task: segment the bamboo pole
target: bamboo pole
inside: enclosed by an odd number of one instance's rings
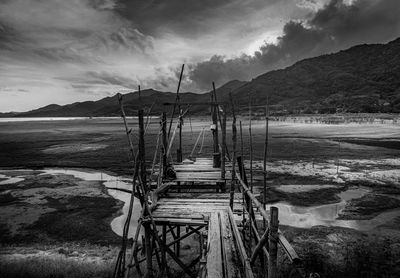
[[[180,87],[183,74],[184,69],[184,65],[183,63],[181,70],[179,81],[176,94],[176,99],[173,108],[173,110],[170,122],[168,133],[168,138],[170,137],[171,127],[172,127],[173,119],[175,115],[176,106],[179,102],[180,101],[179,94]]]
[[[139,151],[140,175],[140,183],[146,197],[148,190],[145,185],[146,178],[145,159],[144,133],[144,127],[143,110],[139,110],[138,112],[139,118]],[[143,224],[145,232],[145,241],[146,263],[146,271],[145,278],[153,278],[152,251],[151,230],[149,221]],[[144,206],[147,204],[147,198],[145,198]],[[145,218],[148,214],[148,211],[145,210]]]
[[[265,119],[266,123],[265,136],[264,147],[263,166],[263,208],[266,209],[266,202],[267,196],[266,198],[267,184],[267,171],[266,166],[268,151],[269,130],[269,116],[268,105],[266,108],[266,115]],[[267,221],[263,220],[263,227],[265,231],[266,226],[266,222]]]
[[[145,132],[144,125],[143,110],[139,110],[138,112],[139,118],[139,151],[140,169],[140,173],[141,179],[143,184],[146,185],[146,171],[145,152],[145,145],[144,136]],[[146,193],[149,189],[145,187]]]
[[[119,93],[118,98],[120,104],[121,114],[124,121],[125,128],[130,148],[130,151],[134,162],[136,162],[134,165],[134,170],[132,182],[132,188],[131,193],[128,213],[126,221],[125,221],[123,229],[122,244],[120,252],[118,256],[116,265],[114,270],[113,277],[121,277],[124,275],[126,259],[126,255],[127,239],[129,231],[129,226],[132,214],[132,212],[135,196],[135,188],[136,180],[138,176],[139,169],[137,161],[138,153],[134,152],[132,140],[130,135],[132,130],[128,128],[128,126],[122,100],[122,97]],[[139,198],[142,203],[143,198],[139,193]]]
[[[226,110],[224,105],[222,114],[223,113],[222,118],[223,116],[222,123],[222,141],[221,166],[221,177],[224,181],[225,177],[225,173],[226,155],[226,120],[227,122],[226,114]],[[224,186],[226,186],[225,183]]]
[[[166,112],[163,112],[162,115],[161,119],[162,135],[162,158],[163,172],[163,176],[165,175],[167,166],[167,156],[168,142],[167,131],[166,133],[167,119]]]
[[[219,147],[218,130],[218,126],[217,111],[218,107],[214,105],[211,105],[211,114],[213,125],[212,133],[213,137],[213,167],[215,168],[220,167],[221,162],[220,158]],[[210,100],[212,104],[215,104],[213,94],[211,91],[210,95],[211,99]]]
[[[251,110],[252,101],[250,95],[249,96],[249,134],[250,152],[250,188],[253,193],[253,148],[252,131],[252,108]]]
[[[167,276],[165,275],[167,271],[166,270],[167,263],[166,258],[166,253],[165,248],[163,248],[162,253],[162,267],[161,276],[163,277]],[[162,226],[162,238],[163,244],[165,247],[166,243],[166,237],[167,233],[166,230],[166,226],[164,223]]]
[[[241,147],[241,156],[244,160],[244,154],[243,139],[243,135],[242,126],[242,122],[240,119],[239,123],[240,131]]]
[[[217,111],[218,119],[222,130],[223,120],[221,117],[220,112],[218,108],[219,108],[219,106],[217,98],[217,92],[215,87],[215,83],[213,82],[212,81],[213,89],[214,99],[217,109]],[[228,147],[229,146],[225,145],[225,153],[229,161],[230,160],[231,160],[229,153]],[[226,105],[224,104],[221,105],[224,106],[225,106]],[[225,107],[224,107],[224,111],[225,109]]]
[[[251,200],[244,190],[242,191],[243,201],[243,216],[245,215],[245,211],[249,212],[248,213],[248,218],[249,218],[247,222],[248,226],[249,236],[248,248],[250,255],[251,253],[252,236],[251,227],[251,220],[252,222],[251,215],[251,211],[252,207]],[[248,185],[247,177],[246,174],[244,164],[240,155],[237,159],[239,169],[240,177],[244,184]],[[243,217],[243,228],[245,220]]]
[[[196,148],[201,136],[203,133],[205,128],[203,128],[200,132],[196,140],[192,150],[189,156],[189,158],[192,158]]]
[[[278,217],[278,208],[276,207],[271,207],[270,212],[270,220],[269,237],[268,235],[269,243],[269,250],[268,271],[268,278],[276,278],[277,276],[277,262],[278,240],[278,224],[279,226]]]
[[[269,230],[267,229],[262,236],[258,241],[258,242],[251,256],[250,263],[253,266],[258,255],[258,254],[262,249],[268,240],[269,232]]]
[[[139,99],[139,104],[142,108],[143,103],[142,102],[141,93],[141,89],[140,85],[138,85],[138,89]]]
[[[232,135],[233,155],[232,162],[231,179],[230,198],[230,206],[233,211],[233,206],[235,186],[235,173],[236,153],[236,143],[237,137],[236,118],[232,94],[230,94],[230,98],[232,115],[233,120],[232,121]]]

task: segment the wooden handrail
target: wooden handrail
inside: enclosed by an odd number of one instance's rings
[[[254,264],[257,257],[259,251],[261,250],[268,240],[269,229],[266,229],[264,233],[261,238],[260,238],[258,243],[255,248],[251,256],[250,263],[252,265]]]
[[[260,214],[266,222],[267,224],[267,228],[269,225],[269,216],[266,210],[264,209],[262,204],[258,201],[256,197],[250,190],[243,180],[241,178],[239,174],[235,170],[237,180],[238,180],[243,190],[243,194],[246,194],[254,204],[255,206],[258,210]],[[301,260],[294,249],[291,245],[287,240],[280,230],[278,230],[278,239],[279,243],[283,248],[283,249],[290,260],[292,264],[293,263],[297,265],[301,263]]]
[[[262,204],[257,200],[256,196],[252,193],[248,187],[244,182],[240,176],[239,173],[236,172],[236,177],[238,180],[240,184],[243,189],[243,194],[246,194],[251,200],[255,205],[264,219],[269,223],[268,219],[269,219],[268,213],[264,210]]]

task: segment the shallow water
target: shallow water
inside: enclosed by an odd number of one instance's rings
[[[17,183],[24,180],[24,178],[20,177],[12,177],[1,174],[0,175],[0,179],[6,179],[1,181],[0,180],[0,185],[11,184]]]
[[[289,193],[295,193],[311,191],[316,190],[331,188],[334,188],[338,186],[334,185],[326,184],[321,185],[309,184],[301,184],[303,185],[298,184],[294,184],[292,185],[281,185],[277,187],[276,188],[276,189]]]
[[[370,220],[337,220],[338,216],[345,207],[346,203],[352,199],[358,199],[370,191],[364,188],[352,188],[338,194],[341,200],[339,203],[308,207],[294,206],[284,202],[280,202],[267,205],[267,210],[272,206],[279,207],[279,220],[280,224],[304,228],[310,228],[317,225],[346,227],[358,230],[370,230],[388,222],[400,215],[400,210],[387,211],[382,213]],[[70,175],[83,180],[92,181],[101,181],[108,188],[116,188],[131,189],[131,181],[117,176],[113,176],[100,171],[61,169],[44,169],[40,175],[49,174],[54,175],[61,174]],[[113,197],[124,202],[122,214],[112,220],[111,225],[112,230],[117,234],[121,236],[128,211],[130,198],[130,194],[128,193],[112,189],[108,189],[108,193]],[[137,226],[137,221],[140,215],[141,207],[138,199],[135,198],[132,218],[129,231],[129,238],[134,236]],[[0,178],[6,178],[8,179],[0,183],[16,183],[25,179],[22,177],[11,177],[0,174]]]
[[[352,188],[337,195],[342,199],[339,203],[329,204],[317,206],[305,207],[291,205],[285,202],[280,202],[268,205],[267,210],[272,206],[278,207],[279,211],[279,220],[280,224],[304,228],[310,228],[317,225],[330,226],[336,226],[356,229],[357,230],[371,230],[387,222],[400,215],[400,210],[396,210],[384,212],[369,220],[341,220],[337,219],[339,214],[345,207],[347,202],[353,199],[361,198],[364,195],[369,192],[367,189],[361,188]]]

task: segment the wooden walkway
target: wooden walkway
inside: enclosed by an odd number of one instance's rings
[[[226,181],[226,177],[231,177],[231,171],[225,171],[225,177],[222,177],[221,168],[213,168],[213,160],[208,158],[198,158],[194,161],[188,160],[183,161],[181,164],[175,164],[174,167],[177,177],[174,181],[183,183],[187,183],[191,182],[193,183],[210,184],[225,183]],[[231,163],[226,163],[227,168],[231,167]]]
[[[136,193],[142,207],[141,216],[133,239],[130,257],[127,259],[128,236],[130,215],[125,224],[121,250],[117,259],[113,277],[117,278],[140,277],[153,278],[157,272],[157,277],[172,277],[170,258],[190,277],[211,278],[231,278],[235,277],[254,278],[254,270],[259,277],[278,278],[278,244],[282,248],[293,267],[290,278],[294,272],[303,278],[307,276],[303,270],[300,259],[293,248],[279,230],[278,207],[272,207],[266,212],[266,167],[264,162],[263,174],[264,204],[252,192],[252,181],[249,186],[246,176],[246,170],[241,156],[236,156],[236,119],[233,111],[232,133],[233,147],[232,163],[226,161],[230,157],[226,142],[226,109],[224,105],[219,116],[220,106],[214,95],[211,102],[212,120],[211,130],[213,138],[213,149],[212,158],[198,158],[194,160],[182,160],[182,118],[183,114],[178,104],[179,114],[177,125],[171,136],[167,130],[166,112],[162,113],[158,140],[150,175],[146,168],[144,136],[145,132],[143,110],[138,110],[139,126],[139,144],[137,154],[134,149],[122,104],[120,97],[121,111],[130,147],[131,155],[136,160],[129,213],[132,212],[134,197]],[[183,239],[195,234],[194,240],[199,240],[199,255],[190,262],[184,261],[180,254],[180,245]],[[176,162],[172,162],[170,150],[178,128],[179,130],[179,145]],[[139,244],[140,230],[143,226],[145,239]],[[218,122],[221,129],[221,145],[218,138]],[[157,155],[160,149],[160,163],[155,166]],[[141,269],[141,262],[146,262],[145,274]],[[252,177],[252,158],[250,158],[250,169]],[[155,261],[158,265],[158,270],[153,267]],[[153,169],[158,169],[159,173],[154,173]],[[139,257],[139,249],[143,253]]]
[[[236,222],[241,220],[243,209],[241,194],[236,193],[234,199],[233,212],[229,205],[229,193],[219,193],[207,191],[209,192],[193,193],[172,192],[168,191],[157,198],[152,214],[154,220],[157,225],[178,226],[188,226],[192,229],[200,230],[203,226],[207,244],[204,252],[205,266],[201,277],[253,277],[251,271],[244,271],[249,268],[248,258],[242,242]],[[185,184],[190,187],[195,183],[196,185],[209,184],[225,184],[226,180],[221,178],[221,168],[213,168],[213,160],[205,158],[198,158],[192,163],[186,162],[174,165],[177,176],[174,182]],[[167,184],[172,187],[170,179]]]

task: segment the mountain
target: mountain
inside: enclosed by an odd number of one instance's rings
[[[347,112],[400,112],[400,38],[386,44],[378,44],[360,45],[335,53],[302,60],[284,69],[271,71],[261,75],[248,82],[234,80],[227,83],[217,89],[218,101],[229,101],[230,91],[238,109],[247,109],[250,95],[253,106],[264,106],[268,103],[274,113],[324,113]],[[119,116],[120,112],[117,95],[96,101],[79,102],[62,106],[54,104],[31,111],[11,114],[14,116],[29,117],[62,116]],[[137,91],[123,95],[125,111],[129,115],[135,115],[137,110],[142,106],[153,107],[152,111],[157,114],[166,109],[162,103],[175,101],[176,94],[149,89],[141,91],[141,98]],[[210,98],[210,92],[202,94],[186,93],[180,93],[180,101],[185,102],[208,102]],[[190,107],[191,114],[203,114],[209,111],[207,106],[194,105]],[[11,115],[6,113],[0,116]]]
[[[232,92],[237,102],[248,102],[248,96],[250,92],[253,103],[262,104],[270,104],[283,107],[294,112],[328,112],[400,112],[400,38],[391,42],[383,44],[359,45],[337,53],[321,56],[300,61],[291,66],[281,70],[271,71],[259,76]]]

